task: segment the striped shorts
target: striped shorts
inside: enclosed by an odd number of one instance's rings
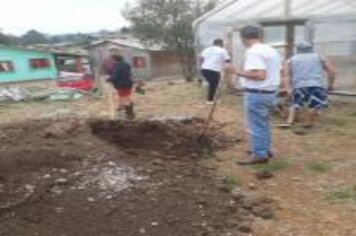
[[[316,110],[320,110],[325,109],[328,105],[327,96],[327,92],[325,88],[319,87],[306,87],[302,88],[294,89],[293,92],[292,104],[291,105],[295,108],[299,109],[305,106],[306,105],[310,109]]]

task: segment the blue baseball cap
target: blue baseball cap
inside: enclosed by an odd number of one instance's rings
[[[302,41],[304,42],[299,42],[296,47],[298,53],[304,53],[313,52],[313,46],[310,42]]]

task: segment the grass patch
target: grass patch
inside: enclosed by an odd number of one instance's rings
[[[306,168],[310,171],[317,173],[323,174],[331,171],[332,169],[332,168],[329,164],[322,162],[310,162],[306,164]]]
[[[238,187],[242,186],[241,185],[241,181],[237,178],[233,176],[226,176],[224,180],[224,184],[225,184],[227,189],[231,192]]]
[[[253,166],[254,169],[258,171],[276,172],[283,170],[289,167],[289,163],[287,161],[283,160],[277,160],[275,161],[270,162],[267,164],[262,164]]]
[[[345,112],[346,116],[356,117],[356,110],[349,110]]]
[[[200,151],[199,149],[200,154],[203,159],[212,159],[216,157],[215,152],[212,148],[206,147],[202,148]]]
[[[347,123],[348,122],[342,119],[334,118],[327,118],[322,121],[325,124],[334,126],[339,127],[345,127]]]
[[[196,143],[195,145],[197,149],[197,151],[203,159],[211,159],[216,157],[215,152],[216,151],[214,147],[212,138],[205,135],[204,136],[200,136],[196,141]]]
[[[354,185],[354,186],[346,188],[341,189],[337,191],[331,192],[327,194],[327,199],[328,199],[333,202],[337,203],[341,203],[350,202],[356,203],[356,185]]]
[[[9,110],[9,106],[3,105],[0,104],[0,113],[5,113]]]

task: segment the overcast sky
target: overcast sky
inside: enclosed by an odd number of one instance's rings
[[[41,32],[51,34],[65,33],[90,32],[106,29],[111,30],[120,28],[128,24],[120,13],[126,2],[132,3],[135,0],[8,0],[4,1],[1,7],[0,20],[0,27],[4,32],[18,35],[22,34],[31,29],[35,29]]]

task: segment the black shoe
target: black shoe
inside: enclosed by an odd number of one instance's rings
[[[137,117],[136,116],[134,112],[134,106],[132,102],[129,106],[125,106],[125,108],[127,119],[132,120],[133,120]]]
[[[274,158],[274,156],[273,152],[269,151],[268,153],[268,157],[269,159]],[[251,151],[247,151],[247,153],[250,157],[252,154],[252,152]]]
[[[314,126],[311,124],[305,124],[301,126],[305,129],[312,129]]]
[[[240,160],[236,162],[239,165],[253,165],[264,164],[268,164],[269,160],[269,158],[268,157],[264,158],[247,157],[247,158]]]

